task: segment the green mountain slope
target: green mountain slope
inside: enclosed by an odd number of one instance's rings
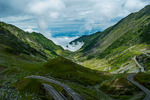
[[[43,76],[52,79],[56,80],[67,85],[72,88],[84,98],[87,100],[100,100],[105,96],[97,97],[97,94],[100,94],[100,92],[96,91],[94,87],[96,85],[98,85],[102,83],[102,81],[108,80],[112,78],[112,75],[108,73],[104,73],[99,71],[92,70],[79,65],[67,59],[60,57],[56,57],[58,58],[51,59],[47,62],[42,62],[35,59],[33,59],[29,57],[25,60],[24,56],[5,55],[0,53],[0,57],[1,61],[0,66],[0,93],[1,91],[0,98],[1,100],[8,98],[15,99],[13,98],[22,99],[33,99],[33,98],[37,100],[45,99],[52,100],[47,98],[52,98],[51,94],[48,96],[46,91],[45,90],[42,85],[43,82],[52,86],[59,92],[60,92],[68,98],[69,98],[69,96],[63,89],[63,88],[55,84],[49,82],[36,79],[26,79],[25,77],[33,75]],[[11,93],[11,97],[10,98],[10,93]]]
[[[41,44],[43,48],[49,51],[55,55],[59,55],[56,53],[59,53],[63,51],[63,48],[61,46],[57,45],[52,41],[48,39],[43,35],[39,33],[33,32],[30,34],[39,44]]]
[[[29,46],[30,45],[27,45],[13,34],[8,30],[0,25],[0,39],[1,37],[0,42],[1,46],[2,44],[6,46],[7,46],[6,51],[15,53],[19,52],[17,53],[23,53],[27,54],[34,53],[32,54],[37,53],[37,51]]]
[[[96,49],[100,49],[98,50],[97,51],[103,50],[102,51],[106,49],[109,46],[115,41],[120,38],[125,34],[130,33],[130,35],[134,34],[135,33],[140,33],[138,34],[142,33],[139,31],[145,31],[141,29],[144,29],[142,28],[148,27],[149,22],[150,10],[150,6],[146,6],[145,8],[140,11],[136,13],[133,13],[128,16],[120,21],[115,25],[109,28],[104,31],[102,36],[99,37],[99,39],[94,41],[96,43],[90,48],[91,49],[86,51],[91,51],[96,48]],[[90,45],[89,43],[88,47]],[[96,52],[96,50],[93,51]]]
[[[73,99],[65,92],[63,88],[56,84],[51,83],[43,80],[35,79],[29,79],[24,77],[34,75],[43,76],[51,79],[56,80],[67,85],[81,95],[84,99],[89,100],[109,100],[110,96],[115,99],[125,100],[132,99],[141,99],[144,97],[144,93],[139,89],[128,81],[126,77],[129,75],[125,72],[135,73],[140,71],[134,60],[135,55],[137,60],[145,69],[146,73],[139,73],[135,78],[139,83],[144,85],[149,85],[149,80],[150,65],[149,61],[150,59],[148,55],[150,54],[150,6],[146,6],[145,8],[140,11],[136,13],[131,14],[119,22],[115,25],[107,29],[103,32],[99,32],[89,36],[83,36],[80,38],[75,40],[74,42],[82,41],[86,44],[78,51],[73,53],[68,51],[64,51],[61,47],[56,45],[41,34],[33,32],[33,33],[24,32],[24,31],[12,25],[0,22],[0,99],[3,100],[8,99],[29,100],[33,99],[38,100],[49,100],[53,99],[52,96],[47,93],[42,85],[43,82],[52,86],[60,93],[61,93],[70,100]],[[64,56],[69,56],[70,60],[62,57],[58,57],[60,54]],[[114,73],[123,73],[121,74],[111,74],[107,72],[101,72],[103,71],[108,71]],[[46,62],[43,62],[48,59],[51,59]],[[73,58],[74,62],[71,61]],[[150,88],[149,86],[146,88]]]
[[[47,59],[52,58],[58,56],[57,52],[59,52],[63,51],[63,48],[59,47],[61,46],[56,45],[50,40],[49,40],[41,34],[39,33],[31,33],[25,32],[22,30],[12,25],[4,23],[5,22],[0,22],[0,44],[7,49],[3,51],[9,51],[9,53],[21,53],[25,54],[30,55],[41,57],[45,59]]]
[[[32,75],[46,76],[50,76],[54,79],[66,84],[72,88],[83,97],[88,100],[97,100],[101,99],[106,96],[97,97],[97,94],[100,94],[100,92],[95,90],[94,86],[98,84],[98,85],[102,83],[102,81],[108,80],[108,79],[112,78],[112,75],[108,73],[104,73],[102,72],[89,69],[75,63],[70,60],[60,57],[58,57],[60,52],[60,55],[64,50],[59,46],[55,45],[52,41],[43,36],[42,34],[33,32],[33,33],[24,32],[24,31],[12,25],[4,23],[5,22],[0,22],[0,94],[1,92],[0,97],[1,100],[6,99],[27,99],[29,100],[34,99],[38,100],[45,99],[51,100],[53,96],[47,96],[47,94],[45,90],[42,85],[42,83],[45,83],[53,86],[57,91],[63,93],[66,97],[70,98],[70,97],[63,89],[63,88],[55,84],[49,83],[41,80],[35,79],[26,79],[25,77]],[[48,59],[51,59],[46,62],[43,62]],[[93,88],[88,88],[88,86],[92,87]]]
[[[123,19],[113,26],[105,30],[92,41],[92,43],[86,43],[79,51],[77,56],[79,61],[82,61],[82,64],[86,64],[89,67],[95,68],[97,69],[104,70],[106,67],[107,66],[113,70],[119,70],[121,66],[125,67],[124,66],[123,64],[127,63],[128,67],[127,69],[126,70],[130,69],[129,66],[131,66],[129,62],[130,61],[132,60],[135,55],[139,55],[146,50],[148,50],[150,47],[149,48],[150,42],[150,5],[147,6],[138,12],[130,14],[125,18]],[[103,62],[105,64],[100,64]]]
[[[98,33],[95,33],[91,35],[84,35],[74,40],[69,43],[71,46],[74,42],[76,46],[77,42],[84,42],[84,44],[82,48],[85,48],[90,42],[91,44],[93,40],[101,34],[101,32],[96,32]]]
[[[79,65],[73,62],[72,61],[62,57],[57,57],[59,58],[52,59],[45,64],[44,67],[49,73],[50,71],[50,76],[52,73],[52,75],[61,79],[70,80],[68,81],[75,82],[81,84],[85,86],[89,86],[89,85],[93,86],[97,84],[97,83],[101,83],[102,81],[107,79],[112,76],[110,76],[108,73],[108,77],[105,73],[94,70],[91,70],[85,67]],[[102,77],[104,78],[99,78]]]

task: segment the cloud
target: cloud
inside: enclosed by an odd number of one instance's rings
[[[4,0],[6,1],[2,0],[0,2],[0,10],[1,14],[0,16],[11,16],[15,17],[19,15],[21,17],[27,16],[31,16],[32,18],[31,19],[37,20],[37,24],[34,24],[34,26],[38,26],[40,29],[38,30],[41,30],[42,25],[39,25],[43,19],[44,19],[47,26],[50,30],[52,34],[55,34],[56,29],[52,31],[50,26],[55,27],[59,27],[57,26],[63,27],[64,25],[67,26],[72,26],[71,30],[73,30],[75,25],[77,26],[78,25],[78,28],[76,28],[76,32],[77,31],[84,33],[84,31],[89,31],[89,32],[94,29],[104,30],[108,26],[112,25],[112,22],[109,21],[115,18],[122,17],[122,18],[128,15],[129,13],[137,11],[144,7],[145,5],[150,4],[150,0]],[[64,32],[65,31],[71,32],[69,28],[65,28]],[[81,21],[81,24],[79,25],[75,22],[77,21]],[[19,21],[14,19],[13,21]],[[72,24],[71,24],[68,22],[72,22]],[[104,23],[106,24],[104,26],[103,22]],[[28,24],[30,24],[29,21]],[[68,24],[66,24],[65,23],[69,23]]]
[[[79,50],[84,44],[84,42],[79,42],[75,43],[73,42],[72,44],[68,44],[66,49],[67,49],[74,52],[75,51]]]
[[[60,45],[65,49],[69,49],[66,47],[69,43],[70,42],[80,37],[76,36],[77,37],[71,37],[63,36],[64,37],[59,37],[51,38],[51,39],[55,44]]]
[[[131,12],[134,12],[141,9],[142,8],[148,3],[146,2],[144,2],[140,0],[127,0],[125,3],[125,7],[124,5],[125,9],[126,9]]]
[[[58,11],[64,8],[65,8],[65,7],[64,3],[60,0],[37,0],[39,1],[35,0],[33,0],[26,6],[29,8],[26,10],[30,13],[37,14],[35,15],[43,16],[40,14],[45,14],[43,15],[51,13],[51,11]]]
[[[37,31],[29,28],[27,29],[24,30],[24,31],[32,33],[30,32],[37,32]]]
[[[44,35],[48,38],[51,39],[52,37],[51,32],[50,34],[50,30],[48,30],[49,22],[49,20],[56,19],[58,18],[59,14],[60,11],[65,8],[65,7],[64,3],[60,0],[37,0],[39,1],[35,0],[33,0],[27,4],[27,9],[25,9],[26,11],[27,12],[34,15],[35,16],[36,16],[38,26],[38,30]]]
[[[65,49],[68,50],[73,51],[73,52],[80,49],[84,44],[84,42],[77,42],[75,45],[74,41],[71,45],[68,43],[80,37],[76,36],[77,37],[69,37],[65,36],[63,37],[59,37],[51,38],[51,39],[55,44],[60,45]]]
[[[38,27],[39,31],[43,34],[48,38],[50,39],[51,38],[51,34],[48,29],[48,23],[46,19],[44,18],[46,17],[40,17],[38,20]]]

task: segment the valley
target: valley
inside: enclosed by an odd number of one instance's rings
[[[15,26],[4,22],[0,22],[0,99],[3,100],[149,100],[150,98],[150,30],[150,5],[147,6],[139,11],[140,12],[133,13],[124,18],[116,24],[108,28],[102,32],[97,32],[91,35],[82,36],[76,39],[69,43],[70,45],[74,43],[80,42],[84,42],[84,45],[78,50],[74,52],[69,51],[64,49],[40,33],[34,32],[26,32]]]

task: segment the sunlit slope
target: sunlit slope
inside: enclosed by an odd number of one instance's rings
[[[4,50],[10,53],[21,53],[29,55],[37,56],[41,56],[45,59],[53,58],[54,57],[58,56],[57,52],[59,52],[63,51],[63,48],[55,44],[50,40],[43,36],[42,34],[33,32],[33,33],[24,32],[24,31],[18,28],[17,27],[10,24],[7,24],[3,22],[0,22],[0,44],[4,46],[2,47],[6,49]]]
[[[137,72],[136,66],[133,62],[133,60],[132,60],[135,55],[139,55],[150,48],[150,5],[149,5],[147,6],[138,12],[134,13],[131,14],[124,18],[116,24],[114,26],[107,28],[109,29],[104,30],[104,32],[100,33],[102,35],[98,35],[90,44],[90,42],[85,44],[87,46],[83,46],[76,55],[75,54],[71,56],[75,56],[77,57],[75,58],[79,60],[77,61],[81,61],[81,64],[91,68],[102,70],[103,70],[107,67],[108,69],[117,70],[124,66],[124,65],[129,67],[131,66],[135,66],[130,69],[133,69],[135,73],[136,72]],[[128,67],[125,71],[129,69]],[[123,67],[122,69],[120,70],[124,69]]]
[[[1,58],[0,69],[0,78],[1,76],[0,83],[1,81],[0,87],[1,85],[0,90],[1,94],[0,95],[0,99],[4,99],[8,97],[9,97],[10,91],[12,96],[11,98],[15,98],[19,99],[21,98],[25,98],[29,99],[34,98],[38,100],[43,98],[47,98],[45,91],[43,88],[42,83],[50,84],[51,85],[57,90],[65,95],[67,94],[63,91],[63,88],[55,84],[54,84],[44,81],[36,79],[26,79],[25,77],[33,75],[48,77],[66,84],[71,87],[78,93],[83,97],[88,100],[91,99],[98,99],[96,89],[95,91],[94,86],[101,84],[103,81],[108,80],[112,78],[111,74],[93,70],[86,68],[71,61],[67,59],[62,57],[58,57],[53,59],[51,59],[47,62],[43,62],[39,60],[29,56],[25,55],[11,55],[0,53]],[[92,88],[87,88],[89,87],[94,87]]]
[[[88,46],[89,45],[87,44],[93,43],[91,42],[95,40],[93,39],[96,39],[99,35],[103,35],[101,33],[103,32],[97,32],[91,35],[84,35],[74,40],[69,43],[70,45],[75,44],[76,46],[78,42],[83,42],[84,44],[82,48],[84,48]],[[90,47],[88,47],[88,48],[89,48]],[[81,49],[80,48],[80,50],[81,50]]]
[[[63,48],[61,46],[57,45],[52,41],[47,38],[43,35],[39,33],[33,32],[30,34],[39,44],[41,44],[43,48],[47,50],[56,55],[57,55],[62,52],[63,50]],[[57,52],[58,54],[56,54]]]
[[[62,79],[69,80],[73,82],[74,82],[84,85],[97,85],[95,84],[100,83],[104,80],[110,77],[109,73],[107,77],[107,73],[105,73],[98,71],[89,69],[75,63],[70,60],[67,59],[62,57],[60,57],[58,58],[52,59],[45,64],[44,67],[48,72],[56,77],[58,77]]]

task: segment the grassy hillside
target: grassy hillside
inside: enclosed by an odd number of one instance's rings
[[[105,82],[101,87],[100,85],[100,89],[111,96],[112,97],[116,99],[123,100],[142,100],[140,99],[144,98],[144,94],[139,88],[135,86],[127,80],[127,74],[119,74],[115,75],[115,76],[114,80],[109,81]]]
[[[44,65],[44,68],[48,71],[50,71],[49,74],[59,78],[67,80],[78,83],[84,85],[88,86],[89,85],[95,85],[102,82],[102,81],[107,79],[107,78],[111,77],[108,73],[108,77],[107,74],[106,72],[106,74],[102,72],[96,71],[94,71],[79,65],[65,58],[59,57],[60,58],[56,58],[49,61]]]
[[[144,67],[145,71],[150,72],[150,57],[148,53],[144,54],[146,53],[142,53],[141,55],[137,56],[137,61],[138,61],[140,65]]]
[[[62,50],[64,49],[59,46],[55,44],[50,40],[43,36],[42,34],[33,32],[33,33],[24,32],[24,31],[10,24],[7,24],[3,22],[0,22],[0,39],[1,37],[0,44],[5,46],[2,47],[6,47],[6,50],[4,51],[7,51],[11,53],[13,52],[14,53],[22,53],[30,55],[37,56],[39,55],[46,59],[51,59],[49,58],[57,57],[59,52],[64,51]]]
[[[107,29],[102,32],[102,35],[96,37],[98,38],[93,41],[94,42],[93,46],[88,49],[82,51],[92,51],[93,50],[93,52],[90,53],[93,53],[101,50],[101,52],[100,53],[110,46],[113,43],[117,40],[122,40],[118,38],[122,38],[122,36],[127,34],[130,33],[130,35],[135,34],[133,33],[139,34],[141,33],[142,35],[139,35],[142,37],[143,36],[144,39],[147,40],[149,36],[145,39],[148,33],[145,32],[148,31],[148,28],[146,30],[146,27],[150,27],[149,26],[149,22],[150,10],[150,6],[146,6],[146,7],[139,11],[140,12],[133,13],[124,18],[116,24],[113,26]],[[91,45],[90,42],[86,48]],[[122,39],[125,40],[126,43],[126,38]],[[129,40],[132,38],[130,37],[128,40]],[[92,49],[96,49],[97,50],[94,50]],[[146,35],[143,35],[144,33]],[[142,38],[141,41],[143,40]]]
[[[33,32],[30,34],[36,41],[37,39],[37,42],[43,46],[43,48],[49,51],[55,55],[59,55],[57,54],[55,53],[59,53],[63,51],[63,48],[61,46],[57,45],[52,41],[48,39],[43,35],[39,33]]]
[[[11,53],[21,53],[30,54],[30,53],[34,54],[39,53],[36,49],[32,48],[29,44],[27,44],[13,34],[11,31],[4,27],[3,26],[4,22],[3,25],[1,22],[0,27],[0,44],[5,46],[6,47],[5,50]]]
[[[0,57],[1,61],[0,66],[0,82],[1,82],[0,86],[0,90],[1,94],[0,95],[0,99],[4,99],[9,98],[11,94],[12,95],[11,99],[16,99],[14,98],[23,99],[29,99],[33,98],[37,100],[46,99],[52,99],[52,97],[49,97],[45,92],[41,83],[46,83],[51,85],[59,91],[63,93],[63,94],[67,94],[58,86],[41,80],[31,79],[24,79],[24,77],[32,75],[41,75],[46,77],[50,76],[54,79],[64,83],[68,85],[74,89],[79,93],[85,98],[90,99],[98,99],[96,90],[94,88],[95,85],[99,84],[103,81],[112,78],[112,75],[108,73],[105,73],[89,69],[74,63],[67,59],[60,57],[52,59],[47,62],[44,62],[39,60],[34,57],[28,56],[26,54],[18,55],[14,55],[7,53],[0,53]]]
[[[148,73],[139,73],[135,76],[134,80],[146,87],[148,89],[150,89],[150,74]]]
[[[73,62],[72,61],[62,57],[58,57],[59,53],[64,55],[67,53],[62,53],[63,49],[59,46],[55,45],[51,40],[49,40],[41,34],[33,32],[33,33],[24,32],[24,31],[12,25],[4,23],[5,22],[0,22],[0,47],[1,45],[0,52],[0,99],[17,99],[28,100],[33,99],[33,98],[37,100],[46,99],[52,99],[52,97],[47,95],[44,89],[43,88],[42,83],[46,83],[52,85],[57,90],[61,92],[65,95],[68,95],[62,88],[54,84],[48,83],[44,81],[35,79],[23,79],[27,76],[34,75],[48,76],[46,77],[51,76],[53,79],[58,80],[68,85],[74,89],[76,91],[81,94],[81,96],[87,99],[97,99],[97,100],[103,97],[104,96],[98,97],[97,96],[99,92],[94,89],[95,85],[99,85],[102,81],[112,78],[111,74],[93,70],[86,68]],[[64,52],[70,53],[72,53],[68,51]],[[46,63],[45,61],[48,59],[49,59]],[[57,57],[59,58],[54,58]]]
[[[86,47],[90,42],[91,44],[93,40],[100,35],[101,35],[101,32],[97,32],[91,35],[84,35],[74,40],[69,43],[70,45],[74,43],[77,44],[77,42],[84,42],[84,44],[82,48]]]
[[[123,70],[121,69],[126,69],[125,71],[129,70],[132,71],[137,72],[138,68],[134,65],[134,61],[133,59],[135,55],[139,55],[143,53],[141,52],[145,52],[150,49],[150,41],[149,37],[150,31],[150,5],[147,6],[138,12],[130,14],[125,18],[124,18],[116,24],[114,26],[110,27],[100,34],[102,35],[98,35],[92,42],[88,43],[85,44],[76,54],[72,55],[75,58],[82,63],[79,64],[95,69],[104,70],[106,67],[107,65],[107,68],[112,69],[109,71],[113,71],[118,70],[117,72]],[[125,68],[121,68],[121,66],[123,67]]]

